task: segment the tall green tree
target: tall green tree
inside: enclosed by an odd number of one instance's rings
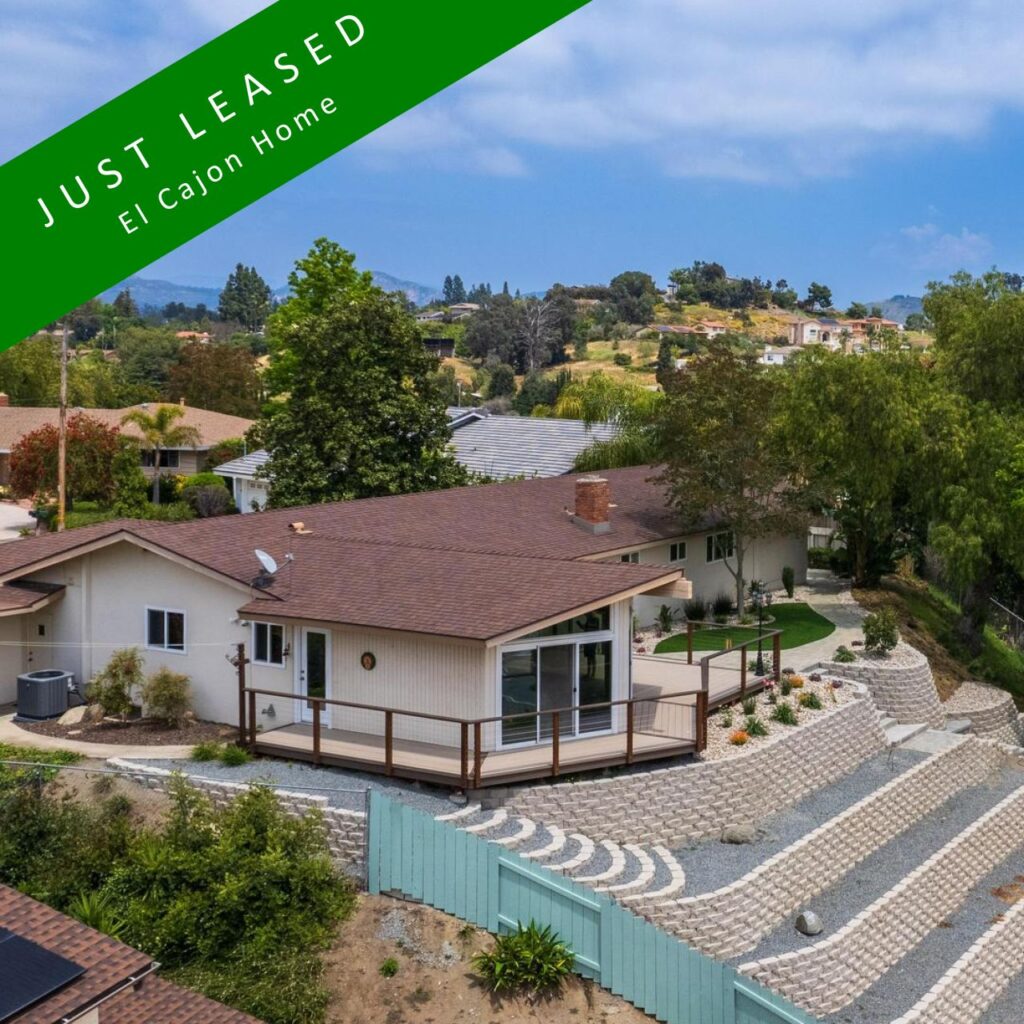
[[[122,322],[139,319],[140,311],[131,293],[130,289],[127,288],[118,293],[112,304],[112,311]]]
[[[257,271],[255,267],[247,267],[239,263],[228,278],[219,300],[219,313],[221,320],[228,322],[237,322],[252,334],[263,328],[272,308],[272,293],[270,287]]]
[[[437,370],[436,358],[425,352],[414,320],[400,305],[373,284],[370,275],[356,272],[353,255],[334,243],[321,238],[289,278],[294,295],[271,318],[272,365],[268,378],[274,399],[253,430],[253,439],[272,454],[266,472],[271,482],[271,503],[277,507],[438,489],[466,482],[466,476],[449,449],[450,431],[443,398],[432,376]]]
[[[59,394],[60,360],[60,343],[49,334],[40,334],[17,344],[0,353],[0,390],[9,396],[11,404],[42,407],[52,406],[57,403]]]
[[[704,529],[711,523],[733,534],[732,543],[721,545],[722,562],[734,580],[737,608],[743,608],[747,585],[747,558],[751,545],[761,537],[804,534],[808,524],[808,496],[791,457],[775,436],[773,422],[785,387],[780,375],[759,365],[755,354],[738,354],[722,344],[711,343],[706,354],[693,360],[686,371],[665,379],[666,396],[658,417],[656,431],[658,460],[662,467],[658,480],[666,486],[670,502],[685,530]]]
[[[456,274],[453,279],[452,284],[452,303],[457,304],[465,303],[467,300],[467,294],[465,286],[460,275]]]
[[[179,362],[171,368],[168,381],[167,396],[173,403],[184,399],[190,406],[242,417],[253,418],[258,415],[261,402],[261,387],[256,361],[249,348],[231,344],[207,344],[196,342],[185,345],[181,350]]]
[[[659,294],[655,281],[649,274],[639,271],[627,271],[617,276],[610,282],[611,304],[615,309],[621,321],[631,324],[647,324],[651,321]]]
[[[154,409],[142,408],[134,409],[122,418],[122,424],[136,426],[142,436],[141,449],[152,453],[155,472],[153,482],[152,500],[155,505],[160,503],[160,471],[161,453],[170,449],[194,447],[199,443],[200,437],[197,428],[179,422],[185,415],[184,408],[174,405],[157,405]]]

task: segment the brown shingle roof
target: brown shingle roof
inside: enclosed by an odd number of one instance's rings
[[[9,931],[85,968],[85,973],[47,998],[12,1018],[5,1024],[49,1024],[86,1009],[118,990],[133,978],[143,975],[153,967],[153,959],[8,887],[0,885],[0,924]],[[149,974],[137,989],[129,988],[103,1003],[102,1024],[260,1024],[258,1020]]]
[[[248,585],[258,573],[253,549],[268,550],[282,567],[275,582],[246,612],[483,640],[499,637],[520,627],[666,579],[678,578],[677,569],[585,561],[685,534],[647,467],[606,472],[612,492],[611,531],[600,535],[574,525],[567,512],[575,502],[575,478],[564,477],[506,483],[171,524],[135,521],[108,523],[0,546],[0,579],[26,575],[43,560],[72,555],[77,548],[125,534]],[[296,537],[288,528],[293,521],[304,521],[310,535]],[[284,556],[290,552],[296,557],[290,566]]]
[[[200,441],[197,448],[209,448],[223,441],[242,437],[252,425],[252,421],[238,417],[187,406],[183,406],[184,416],[175,423],[198,429]],[[0,406],[0,452],[9,452],[22,437],[46,425],[58,426],[59,410],[55,408]],[[138,406],[121,409],[69,409],[69,415],[84,414],[110,427],[118,428],[128,436],[142,438],[138,428],[131,424],[122,426],[123,417],[137,408],[157,409],[160,403],[152,403],[145,407]]]

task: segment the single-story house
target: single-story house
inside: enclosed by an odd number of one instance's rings
[[[61,669],[89,681],[118,648],[139,647],[149,672],[165,666],[190,676],[195,710],[204,719],[241,725],[253,746],[262,751],[465,785],[550,775],[571,764],[580,769],[700,750],[708,706],[747,683],[745,657],[716,677],[707,665],[632,657],[634,619],[651,622],[661,604],[676,608],[695,592],[708,597],[734,589],[726,564],[735,554],[729,528],[712,520],[683,529],[647,467],[609,471],[602,477],[553,477],[177,523],[114,521],[0,546],[0,704],[15,699],[15,677],[26,670]],[[747,574],[778,587],[785,565],[806,579],[806,538],[781,536],[760,541],[747,554]],[[249,661],[240,681],[228,659],[241,644]]]
[[[158,977],[159,964],[150,957],[9,887],[0,885],[0,1021],[4,1024],[48,1024],[73,1021],[84,1024],[258,1024],[255,1018]]]
[[[242,438],[252,425],[252,420],[192,407],[181,403],[184,415],[176,421],[176,425],[189,426],[198,430],[198,442],[194,447],[172,448],[160,452],[160,469],[188,475],[202,471],[208,451],[225,441]],[[9,484],[11,451],[23,437],[47,425],[57,428],[59,421],[59,408],[11,406],[7,395],[0,394],[0,484]],[[68,416],[84,414],[131,437],[143,440],[139,428],[133,424],[123,424],[124,417],[135,410],[154,411],[160,406],[156,402],[120,409],[68,409]],[[143,451],[141,455],[143,469],[148,478],[157,473],[152,453]]]
[[[453,433],[452,443],[457,461],[473,473],[495,480],[559,476],[571,472],[578,456],[597,441],[613,439],[619,428],[612,424],[587,425],[584,421],[511,416],[494,416],[481,409],[450,407],[448,414]],[[258,472],[269,463],[269,452],[259,450],[216,467],[215,472],[228,479],[238,508],[247,513],[265,508],[269,497],[268,481]]]
[[[771,366],[783,366],[802,350],[796,346],[775,346],[767,345],[759,361],[761,364]]]
[[[454,338],[424,338],[423,344],[426,351],[434,355],[439,359],[453,358],[455,355],[455,349],[456,343]]]

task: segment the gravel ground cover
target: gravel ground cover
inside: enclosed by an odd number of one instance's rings
[[[805,908],[816,912],[825,925],[825,934],[812,938],[801,935],[793,926],[795,915],[778,926],[755,951],[741,956],[735,962],[747,962],[796,950],[823,940],[843,926],[975,821],[1024,784],[1024,774],[1020,770],[1007,768],[993,775],[990,780],[964,791],[864,860],[834,886],[814,899],[808,901]]]
[[[834,817],[926,758],[925,754],[907,750],[897,749],[878,754],[861,764],[856,770],[834,784],[816,792],[794,807],[784,810],[758,823],[762,833],[757,842],[747,845],[727,845],[716,839],[705,840],[674,852],[686,872],[686,895],[690,896],[712,891],[735,881],[801,837]]]
[[[448,798],[448,790],[419,784],[404,783],[360,772],[270,759],[258,759],[239,767],[229,767],[213,761],[205,762],[154,759],[137,761],[138,763],[215,781],[240,783],[265,782],[277,788],[300,792],[311,790],[309,795],[327,797],[329,806],[358,811],[366,810],[366,791],[373,790],[435,816],[453,813],[460,808]]]
[[[992,891],[1011,883],[1024,866],[1024,851],[1018,849],[975,887],[963,905],[939,927],[935,929],[912,951],[847,1008],[823,1019],[831,1024],[888,1024],[908,1011],[934,986],[972,944],[992,926],[995,917],[1008,909],[1008,904]],[[1018,1024],[1024,1016],[1024,1004],[1018,1003],[1013,1017],[1004,1017],[1004,1024]]]

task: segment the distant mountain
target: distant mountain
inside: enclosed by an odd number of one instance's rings
[[[137,276],[133,276],[100,295],[104,302],[111,302],[124,289],[130,289],[133,298],[140,308],[153,307],[161,310],[170,303],[182,303],[188,306],[204,304],[213,311],[219,307],[220,289],[185,285]],[[396,278],[386,273],[373,271],[375,283],[386,291],[403,291],[416,305],[425,305],[440,295],[440,289]],[[289,290],[286,285],[273,291],[273,297],[281,302],[289,296]]]
[[[896,295],[888,299],[864,303],[870,307],[880,306],[885,318],[903,323],[910,314],[923,312],[922,298],[916,296]]]

